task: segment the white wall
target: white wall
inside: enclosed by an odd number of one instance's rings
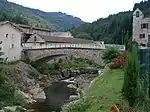
[[[8,59],[8,61],[13,61],[20,60],[21,58],[21,53],[22,49],[21,44],[21,32],[17,30],[8,24],[4,24],[6,25],[0,26],[0,41],[2,41],[2,45],[1,43],[2,50],[1,50],[4,54],[2,57],[6,59],[7,57]],[[8,36],[6,39],[6,34],[8,34]],[[12,45],[14,46],[12,49]]]

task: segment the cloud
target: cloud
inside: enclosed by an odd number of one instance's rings
[[[64,12],[68,14],[76,16],[80,18],[85,21],[90,22],[91,22],[98,19],[99,18],[103,17],[107,17],[110,13],[111,14],[117,13],[121,11],[125,11],[132,10],[135,2],[138,2],[142,0],[8,0],[28,7],[33,8],[39,9],[48,12],[55,12],[59,11]]]

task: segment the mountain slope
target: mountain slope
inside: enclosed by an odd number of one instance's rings
[[[84,23],[82,20],[76,17],[71,16],[64,13],[58,12],[45,12],[35,9],[28,8],[14,3],[8,2],[6,1],[8,0],[0,0],[0,20],[7,20],[18,23],[27,24],[32,24],[37,26],[42,27],[48,28],[57,31],[62,31],[67,30],[73,27],[76,27]]]
[[[123,40],[122,40],[125,35],[126,35],[127,31],[131,37],[132,31],[132,12],[130,11],[126,11],[128,12],[121,12],[117,14],[111,15],[109,17],[105,18],[101,18],[98,20],[92,23],[85,24],[80,26],[80,27],[73,29],[71,31],[75,37],[81,38],[88,39],[96,40],[105,41],[105,43],[114,43],[121,44]]]
[[[71,31],[75,37],[83,38],[88,39],[98,40],[105,41],[105,43],[111,43],[122,44],[124,40],[124,39],[128,32],[129,37],[132,37],[132,11],[128,11],[126,12],[121,12],[117,14],[111,15],[106,18],[101,18],[98,20],[92,23],[85,24],[80,26],[80,27],[73,29]],[[143,1],[139,3],[136,3],[133,9],[134,11],[137,8],[141,9],[146,16],[150,15],[150,0],[144,2]]]

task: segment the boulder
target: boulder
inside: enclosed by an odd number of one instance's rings
[[[78,88],[74,85],[72,84],[68,84],[70,85],[67,85],[67,87],[75,89],[76,89]]]
[[[11,107],[4,107],[4,112],[25,112],[27,110],[25,109],[20,106],[13,106]]]
[[[28,92],[29,90],[40,87],[41,86],[37,83],[39,82],[37,81],[39,76],[41,76],[41,75],[35,68],[30,65],[23,62],[19,62],[18,64],[14,66],[15,67],[8,70],[7,71],[6,73],[11,77],[11,81],[12,83],[15,87],[20,89],[20,90]]]
[[[81,98],[77,95],[72,95],[69,97],[69,101],[72,101],[80,99]]]
[[[30,89],[29,93],[32,94],[34,100],[44,100],[45,102],[46,96],[43,89],[39,88],[36,88],[31,90]]]

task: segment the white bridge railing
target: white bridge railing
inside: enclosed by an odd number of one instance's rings
[[[122,51],[126,50],[125,49],[125,46],[123,45],[111,44],[105,44],[105,48],[113,47]]]
[[[80,48],[95,49],[105,49],[105,45],[103,44],[77,44],[63,43],[51,43],[47,44],[35,43],[23,43],[22,46],[23,44],[23,49],[43,49],[58,48]]]
[[[118,49],[123,51],[125,50],[125,46],[123,45],[108,44],[98,44],[94,43],[88,44],[77,44],[63,43],[50,43],[46,44],[42,43],[44,44],[38,43],[23,43],[22,46],[23,44],[23,49],[26,50],[31,49],[29,50],[34,49],[43,49],[58,48],[72,48],[83,49],[81,48],[88,49],[105,49],[109,47],[114,47]]]

